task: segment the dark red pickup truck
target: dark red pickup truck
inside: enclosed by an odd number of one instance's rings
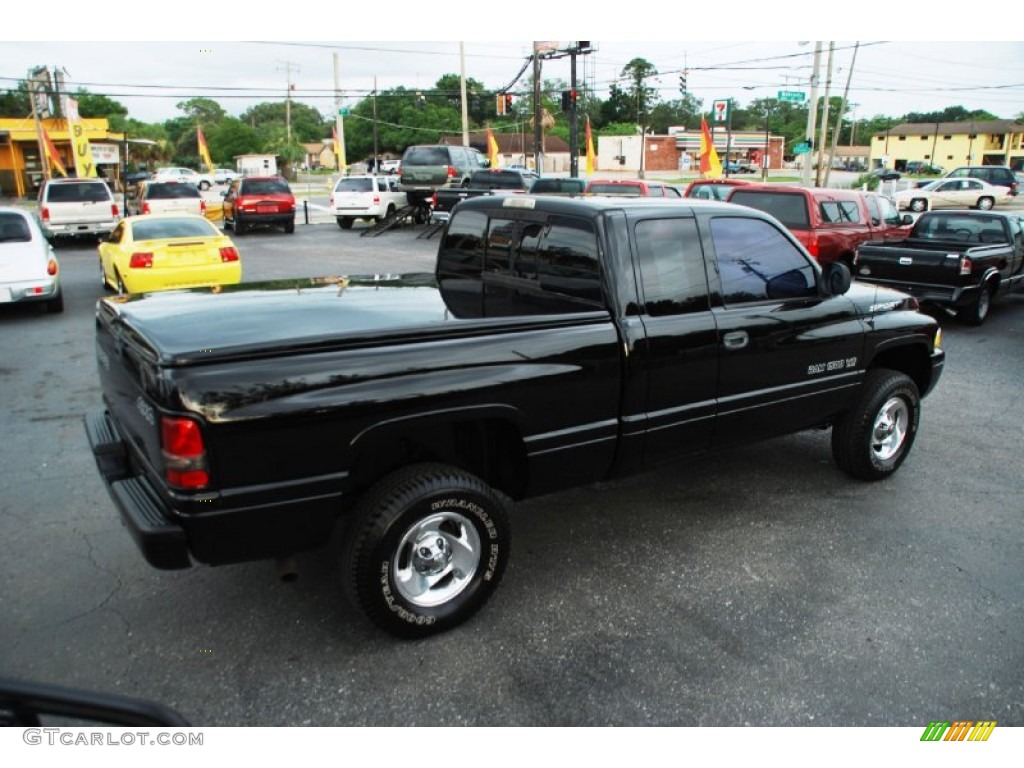
[[[875,193],[825,188],[805,188],[781,185],[758,185],[738,186],[727,198],[729,202],[756,208],[772,215],[791,231],[817,261],[823,265],[838,260],[852,266],[857,248],[862,242],[905,239],[910,231],[911,218],[901,215],[890,200]]]

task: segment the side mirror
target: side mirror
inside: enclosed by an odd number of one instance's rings
[[[901,219],[901,225],[912,225],[914,222],[914,218],[909,214],[904,214]]]
[[[827,264],[823,270],[822,277],[825,289],[828,294],[834,296],[844,295],[850,288],[852,281],[851,273],[849,268],[845,263],[836,261]]]

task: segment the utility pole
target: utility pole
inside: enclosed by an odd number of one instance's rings
[[[573,96],[570,107],[570,178],[578,178],[579,157],[578,144],[578,121],[577,88],[576,58],[579,48],[577,42],[570,52],[570,88]]]
[[[459,45],[460,55],[460,84],[461,106],[462,136],[463,146],[467,148],[470,144],[469,138],[468,117],[467,88],[465,66],[465,57],[464,42],[460,41]],[[488,146],[488,152],[491,150]]]
[[[839,135],[841,130],[842,120],[846,110],[847,101],[852,79],[857,54],[860,43],[856,41],[839,110],[836,118],[836,122],[824,180],[825,187],[828,185],[831,170],[839,139]]]
[[[816,41],[809,103],[808,108],[808,120],[806,130],[806,141],[811,145],[806,160],[802,165],[801,180],[802,185],[806,187],[811,186],[811,160],[813,156],[817,113],[818,85],[819,79],[821,52],[821,43]]]
[[[377,105],[377,77],[375,74],[374,79],[373,98],[372,102],[373,108],[373,173],[379,172],[378,126]]]
[[[541,73],[540,52],[538,40],[533,42],[533,82],[534,144],[535,169],[538,175],[542,175],[543,156],[542,145],[543,130],[542,121],[541,90]]]
[[[287,87],[286,96],[286,131],[287,141],[290,145],[292,139],[291,130],[291,94],[294,86],[291,81],[291,68],[296,65],[296,71],[299,71],[295,62],[285,61],[281,63],[285,65]]]
[[[833,63],[834,49],[834,42],[830,42],[827,64],[827,72],[824,98],[822,108],[822,115],[820,131],[820,139],[818,146],[815,180],[815,186],[822,186],[822,159],[827,143],[828,130],[829,98]]]
[[[336,117],[336,127],[338,143],[338,149],[336,158],[338,171],[344,173],[347,163],[345,155],[344,122],[342,112],[342,93],[340,87],[340,80],[339,59],[338,52],[333,52],[334,74],[335,97]]]

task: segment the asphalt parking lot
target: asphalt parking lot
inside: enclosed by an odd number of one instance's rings
[[[920,726],[939,719],[995,720],[1002,725],[1024,725],[1024,478],[1020,469],[1024,431],[1024,294],[1002,301],[980,329],[943,319],[947,367],[937,390],[926,400],[915,450],[896,476],[881,484],[853,482],[832,465],[827,432],[806,433],[520,504],[513,510],[513,553],[503,584],[473,620],[446,635],[405,643],[378,632],[344,602],[330,549],[301,556],[299,581],[281,584],[270,562],[162,573],[149,568],[124,530],[96,472],[82,426],[82,413],[101,404],[92,345],[93,304],[102,296],[94,244],[58,246],[66,297],[66,313],[52,316],[26,307],[0,306],[0,462],[0,542],[0,674],[159,700],[198,725],[613,725]],[[261,230],[238,238],[245,281],[301,276],[431,271],[438,239],[416,239],[422,229],[409,226],[371,239],[330,224],[299,225],[294,235]]]

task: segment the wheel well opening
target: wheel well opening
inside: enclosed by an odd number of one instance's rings
[[[884,368],[901,372],[909,376],[917,385],[919,392],[926,392],[930,384],[931,372],[931,367],[928,355],[923,347],[916,346],[909,349],[905,347],[885,351],[878,355],[871,363],[871,368]]]
[[[366,444],[358,447],[353,466],[352,479],[354,487],[361,489],[368,488],[385,475],[403,466],[426,462],[438,462],[458,467],[477,476],[490,486],[515,499],[524,496],[528,477],[525,445],[517,428],[507,421],[493,419],[439,424],[429,423],[408,426],[401,429],[385,430],[369,438]]]

